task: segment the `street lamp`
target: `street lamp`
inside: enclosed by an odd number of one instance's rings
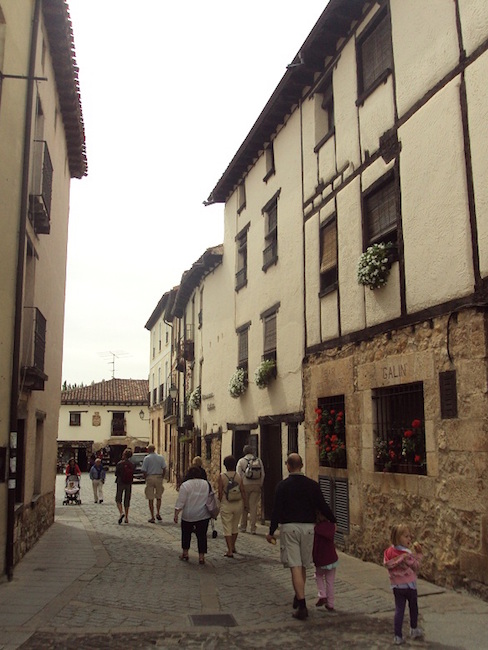
[[[141,409],[139,413],[139,416],[142,421],[148,421],[151,419],[149,418],[145,418],[144,416],[145,414],[143,410]]]
[[[177,395],[178,395],[178,391],[176,387],[177,386],[171,385],[170,389],[169,390],[169,394],[172,399],[176,399]]]

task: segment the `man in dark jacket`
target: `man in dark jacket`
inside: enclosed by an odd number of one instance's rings
[[[295,611],[292,616],[300,620],[305,620],[308,616],[305,597],[306,569],[311,566],[314,535],[314,527],[319,511],[329,522],[336,523],[336,519],[324,498],[317,482],[305,476],[302,471],[303,465],[302,459],[298,454],[294,453],[288,456],[286,464],[290,475],[278,484],[276,488],[273,509],[267,541],[273,544],[275,530],[280,526],[280,542],[283,565],[290,568],[293,587],[295,592],[293,604]]]

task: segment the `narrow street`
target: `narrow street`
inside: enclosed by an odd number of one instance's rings
[[[82,506],[63,506],[64,476],[57,476],[57,521],[16,569],[13,582],[0,584],[0,649],[121,648],[278,648],[289,647],[316,648],[385,648],[392,644],[393,602],[385,569],[341,554],[336,585],[336,612],[315,609],[316,593],[313,572],[309,572],[307,599],[310,617],[305,623],[291,618],[292,591],[289,573],[279,562],[279,547],[266,544],[264,526],[259,526],[257,535],[240,534],[237,543],[237,558],[224,558],[225,544],[218,522],[216,540],[209,535],[209,552],[205,566],[199,566],[195,544],[191,550],[189,563],[179,561],[180,529],[172,520],[176,491],[167,484],[163,498],[162,523],[149,524],[143,484],[134,485],[129,524],[118,525],[113,474],[109,474],[105,486],[104,504],[94,504],[88,475],[82,477]],[[419,606],[427,640],[410,642],[410,646],[421,648],[486,648],[487,603],[419,581]],[[403,630],[408,631],[408,616]]]

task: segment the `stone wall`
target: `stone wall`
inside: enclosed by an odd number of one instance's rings
[[[425,550],[422,573],[429,580],[450,586],[488,584],[488,475],[487,324],[485,314],[474,309],[467,309],[449,317],[444,316],[390,332],[367,341],[324,352],[309,358],[304,374],[306,402],[307,470],[310,475],[346,475],[348,479],[350,530],[345,538],[346,550],[363,559],[381,562],[383,550],[389,543],[389,529],[394,522],[407,521]],[[427,475],[387,473],[374,470],[374,417],[372,399],[373,389],[421,381],[423,385]],[[318,397],[345,395],[346,433],[348,467],[346,471],[319,467],[314,424]],[[456,370],[458,417],[451,419],[440,419],[439,371]]]
[[[14,544],[14,564],[17,564],[21,559],[39,539],[46,530],[51,526],[54,521],[54,516],[55,500],[54,493],[50,492],[35,499],[29,504],[25,505],[16,512],[15,517]]]

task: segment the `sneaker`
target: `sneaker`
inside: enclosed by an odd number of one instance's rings
[[[162,518],[160,514],[158,514],[157,513],[156,518],[158,521],[162,521]]]
[[[401,645],[405,644],[405,642],[403,638],[398,636],[395,636],[394,639],[394,645]]]
[[[327,605],[327,598],[319,598],[316,603],[315,605],[316,607],[320,607],[324,605]]]
[[[99,503],[102,504],[103,503],[103,499],[99,500]]]
[[[417,627],[418,628],[411,628],[410,631],[410,637],[413,638],[419,638],[423,637],[424,634],[422,629]]]

